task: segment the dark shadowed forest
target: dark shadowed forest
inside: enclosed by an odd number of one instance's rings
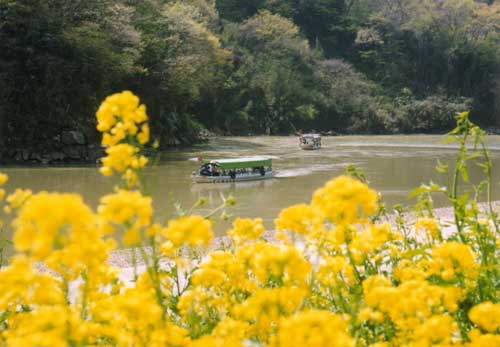
[[[290,134],[298,129],[336,132],[342,134],[438,133],[452,128],[456,112],[470,110],[472,119],[481,126],[495,128],[500,126],[500,3],[496,1],[447,0],[75,0],[0,0],[0,145],[6,157],[12,148],[53,148],[63,141],[90,144],[98,142],[94,114],[101,100],[110,93],[128,89],[139,95],[148,108],[153,135],[164,145],[194,142],[205,128],[219,134]]]

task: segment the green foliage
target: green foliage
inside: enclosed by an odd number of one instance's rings
[[[235,22],[239,22],[244,20],[256,14],[258,10],[262,8],[265,3],[265,0],[217,0],[217,8],[220,14],[221,18]]]
[[[193,112],[205,91],[220,88],[225,78],[220,76],[221,72],[230,62],[230,52],[221,47],[220,40],[210,29],[213,24],[214,7],[207,6],[203,8],[196,7],[196,1],[190,2],[170,2],[164,5],[159,3],[146,3],[138,8],[139,12],[135,23],[140,30],[143,52],[140,62],[144,72],[138,82],[137,87],[150,107],[154,127],[158,133],[161,142],[165,144],[173,144],[184,141],[189,142],[196,138],[197,124],[193,119]]]
[[[234,38],[235,42],[234,52],[237,57],[242,57],[235,74],[237,82],[243,85],[240,93],[234,95],[240,108],[236,114],[239,120],[239,126],[245,125],[245,129],[255,132],[275,133],[295,131],[294,123],[314,118],[317,112],[314,98],[313,57],[307,41],[299,35],[299,29],[289,20],[277,15],[272,14],[268,11],[261,11],[259,14],[244,22],[236,28],[230,27],[233,32],[226,35]],[[238,129],[229,128],[230,131]]]
[[[438,95],[434,95],[421,100],[417,100],[412,98],[397,98],[399,109],[403,114],[400,129],[404,132],[441,132],[446,130],[452,128],[455,122],[455,115],[462,110],[471,108],[467,100],[463,99],[454,100]]]
[[[407,0],[398,2],[391,1],[375,1],[371,3],[369,20],[364,22],[358,32],[355,44],[358,51],[356,65],[371,78],[380,82],[386,88],[396,93],[402,87],[410,88],[420,100],[438,93],[447,98],[465,97],[473,100],[473,117],[483,124],[498,124],[495,118],[498,113],[494,101],[498,96],[497,84],[500,62],[498,51],[500,47],[498,39],[500,14],[500,4],[490,6],[462,0],[448,0],[440,2]]]
[[[51,0],[23,1],[1,0],[0,5],[0,49],[3,53],[0,62],[0,111],[2,118],[2,139],[7,146],[24,145],[31,145],[50,140],[63,129],[82,128],[94,128],[93,119],[85,115],[93,114],[96,102],[109,92],[110,88],[121,82],[131,71],[134,59],[134,53],[115,37],[111,27],[107,27],[104,18],[112,19],[113,14],[99,1],[84,1],[82,7],[71,8],[77,3]],[[96,22],[91,22],[89,18],[97,18]]]
[[[316,72],[316,76],[320,83],[320,86],[324,94],[322,101],[322,112],[318,117],[322,128],[334,129],[340,132],[366,132],[368,131],[376,133],[389,131],[389,126],[374,120],[380,112],[380,102],[376,99],[377,89],[375,84],[367,79],[364,75],[355,70],[353,66],[341,60],[330,59],[321,62],[319,68]]]
[[[103,96],[123,88],[132,89],[148,103],[153,129],[163,145],[195,141],[200,129],[207,127],[218,132],[238,134],[259,133],[290,133],[299,128],[333,130],[343,133],[441,132],[453,126],[453,114],[464,109],[471,109],[471,118],[483,126],[500,126],[500,3],[457,0],[433,1],[401,0],[244,0],[154,0],[140,1],[118,0],[0,0],[0,144],[3,149],[37,146],[48,147],[63,130],[82,130],[90,140],[95,139],[93,113]]]

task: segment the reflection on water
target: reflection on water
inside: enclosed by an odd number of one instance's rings
[[[249,181],[237,182],[212,183],[202,184],[193,184],[191,187],[191,192],[194,194],[199,194],[202,196],[205,194],[210,194],[214,192],[218,194],[229,191],[234,192],[239,191],[243,191],[247,189],[264,189],[269,188],[278,182],[274,179],[270,179],[268,180]]]
[[[187,210],[201,197],[207,198],[207,204],[196,211],[205,215],[221,203],[222,196],[234,195],[238,204],[229,210],[232,215],[246,217],[262,217],[268,229],[281,209],[295,203],[308,202],[313,191],[329,179],[342,173],[349,163],[364,171],[372,186],[382,193],[383,200],[389,205],[406,201],[408,192],[423,182],[434,181],[445,185],[446,178],[434,171],[438,159],[445,163],[452,163],[456,151],[452,144],[441,145],[442,136],[413,135],[409,136],[352,136],[323,138],[323,149],[316,151],[300,151],[296,137],[235,137],[214,139],[207,143],[184,149],[177,149],[162,153],[159,165],[147,169],[145,176],[149,190],[154,199],[157,219],[165,219],[175,215],[174,203],[178,202]],[[10,177],[7,187],[10,191],[15,187],[29,188],[35,191],[43,190],[80,193],[91,206],[96,207],[101,196],[112,191],[110,179],[100,175],[94,166],[77,167],[2,168]],[[251,156],[252,155],[268,155],[273,157],[274,169],[279,172],[276,178],[264,181],[212,184],[193,184],[189,174],[198,167],[197,158],[211,159],[225,157]],[[492,149],[492,157],[494,161],[493,178],[499,172],[500,158],[500,136],[491,136],[488,140]],[[221,235],[230,222],[218,222],[216,226],[217,233]],[[480,168],[472,166],[472,180],[480,178]],[[494,199],[500,199],[500,186],[494,183]],[[441,206],[446,202],[436,196],[436,205]]]

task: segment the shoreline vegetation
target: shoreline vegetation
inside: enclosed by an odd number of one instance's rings
[[[460,0],[428,1],[423,5],[421,0],[335,0],[293,1],[249,0],[243,4],[237,0],[134,1],[60,0],[2,1],[0,5],[0,149],[0,160],[36,161],[42,163],[86,160],[93,162],[102,152],[93,115],[103,97],[122,89],[130,89],[147,103],[153,135],[164,146],[192,144],[207,132],[219,134],[286,134],[315,129],[344,134],[382,134],[441,133],[453,127],[455,113],[470,109],[470,118],[485,129],[500,127],[500,90],[497,83],[500,78],[500,2],[493,0],[464,1]]]
[[[58,150],[49,152],[39,148],[35,148],[23,149],[19,148],[10,150],[0,155],[0,165],[24,166],[28,167],[33,166],[49,166],[91,164],[99,164],[101,159],[105,156],[105,147],[98,144],[77,144],[73,143],[65,146],[61,146]],[[158,153],[179,148],[184,148],[207,142],[212,139],[230,137],[244,138],[256,136],[272,136],[295,137],[298,135],[294,133],[286,135],[265,135],[261,134],[239,135],[217,135],[213,133],[207,132],[195,142],[189,145],[178,143],[166,147],[162,146],[158,148],[148,148],[144,149],[145,155],[149,158],[154,158]],[[403,134],[340,134],[329,131],[325,132],[319,132],[323,137],[362,136],[368,135],[373,136],[383,136],[392,135],[397,136]],[[491,128],[487,130],[487,135],[500,135],[500,128]],[[441,133],[415,133],[414,135],[445,135]]]
[[[125,277],[128,281],[132,281],[133,268],[132,249],[122,249],[111,252],[108,261],[108,265],[123,269],[126,271]],[[444,234],[448,236],[456,232],[456,228],[453,226],[454,222],[454,214],[453,207],[442,207],[433,209],[435,217],[440,223]],[[215,238],[203,253],[209,254],[212,251],[224,248],[224,245],[230,244],[230,238],[227,236],[220,236]],[[265,230],[261,236],[267,242],[276,243],[280,241],[273,237],[276,231],[276,230]],[[407,225],[414,225],[417,219],[414,214],[410,214],[405,217]],[[478,211],[485,211],[489,208],[488,203],[478,203]],[[395,224],[394,219],[396,218],[396,214],[389,214],[387,220],[394,228]],[[500,214],[500,200],[496,201],[493,201],[494,210]],[[139,258],[137,265],[142,266],[144,265]],[[481,216],[486,217],[487,213],[481,213]],[[415,235],[415,229],[411,232]],[[151,252],[150,248],[147,252]],[[385,217],[382,221],[385,221]]]
[[[110,252],[107,264],[118,271],[117,276],[126,286],[133,286],[137,278],[138,274],[146,272],[147,268],[140,255],[141,252],[151,255],[152,251],[150,247],[145,247],[140,251],[132,248],[124,249],[118,249]],[[453,225],[454,219],[453,207],[443,207],[434,209],[435,218],[439,221],[443,235],[450,236],[458,231]],[[202,259],[206,259],[213,252],[221,251],[231,248],[231,238],[226,235],[214,238],[209,245],[202,250],[200,249],[199,254]],[[261,234],[261,239],[268,243],[275,244],[279,244],[280,240],[274,237],[276,230],[266,230]],[[57,276],[57,274],[52,271],[42,263],[38,263],[33,265],[40,274],[46,273]],[[72,292],[69,296],[73,298],[77,295],[77,289],[83,280],[79,278],[70,284]],[[166,271],[173,265],[173,261],[165,260],[159,264],[159,268]],[[415,225],[416,220],[415,216],[410,215],[405,217],[406,225]],[[391,228],[395,227],[394,219],[396,218],[396,214],[390,214],[387,219],[391,224]],[[500,213],[500,200],[493,202],[494,208],[497,213]],[[488,208],[487,203],[480,203],[478,206],[479,211],[484,211]],[[412,236],[416,235],[417,231],[413,228],[411,232]],[[180,278],[181,282],[185,283],[188,278]],[[488,214],[481,214],[485,216]]]

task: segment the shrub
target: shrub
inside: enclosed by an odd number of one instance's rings
[[[451,99],[440,95],[434,95],[420,100],[411,98],[407,99],[399,98],[397,102],[401,108],[401,112],[404,114],[401,129],[404,132],[441,132],[451,128],[454,123],[454,115],[465,109],[469,108],[471,101],[464,98]]]

